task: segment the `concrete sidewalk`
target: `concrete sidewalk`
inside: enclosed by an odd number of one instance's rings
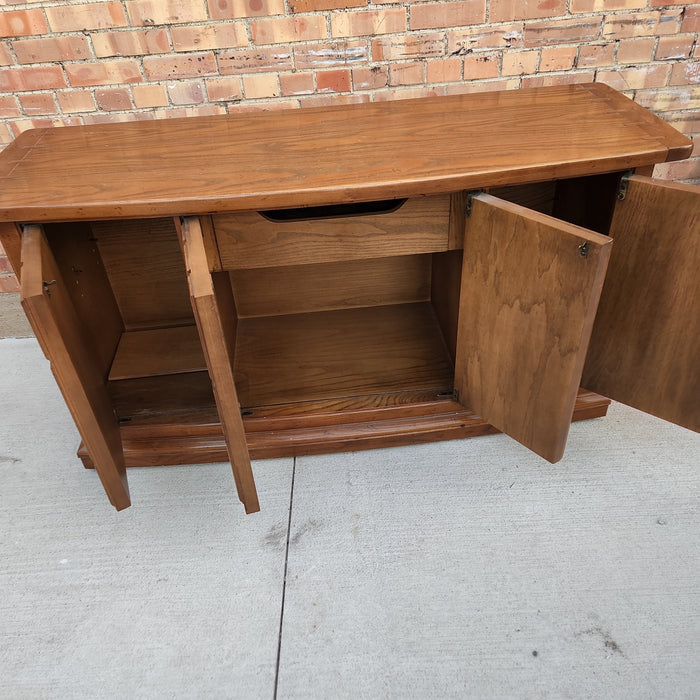
[[[4,410],[0,425],[0,463],[3,505],[0,515],[0,698],[371,698],[696,698],[700,696],[700,533],[698,511],[700,438],[695,434],[615,404],[606,418],[573,425],[565,459],[551,466],[503,436],[374,451],[254,462],[263,512],[245,517],[227,464],[136,469],[129,472],[133,506],[119,514],[110,507],[94,472],[83,470],[75,455],[79,437],[35,339],[0,339],[0,389]]]

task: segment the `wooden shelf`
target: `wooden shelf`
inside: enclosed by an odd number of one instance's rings
[[[234,371],[242,408],[369,394],[428,389],[452,389],[453,366],[432,306],[429,302],[413,303],[280,316],[239,319]]]

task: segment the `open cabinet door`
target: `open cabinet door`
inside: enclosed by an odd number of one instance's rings
[[[53,255],[40,226],[31,225],[24,228],[21,247],[21,302],[43,351],[50,361],[52,370],[110,501],[119,510],[128,507],[130,502],[119,424],[111,403],[104,374],[100,371],[98,353],[79,318]]]
[[[455,383],[460,403],[473,410],[491,424],[549,461],[558,461],[563,455],[589,339],[608,261],[611,242],[607,237],[486,194],[471,197],[471,212],[466,222],[455,372]]]
[[[239,498],[248,514],[260,510],[233,373],[233,354],[235,347],[235,334],[236,312],[230,280],[226,272],[210,273],[200,219],[196,217],[185,217],[181,223],[176,220],[186,267],[191,301],[222,427]]]
[[[583,386],[608,397],[696,431],[700,431],[700,188],[689,185],[659,181],[640,176],[628,178],[625,196],[616,205],[610,230],[614,247],[583,374]]]

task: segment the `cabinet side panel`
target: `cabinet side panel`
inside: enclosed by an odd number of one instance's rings
[[[609,254],[610,239],[488,195],[479,195],[473,199],[472,212],[466,226],[455,378],[460,403],[472,409],[493,425],[552,462],[561,458],[571,420],[586,350]]]
[[[697,431],[700,427],[700,278],[700,188],[635,176],[629,180],[626,196],[616,207],[610,233],[615,243],[585,366],[583,380],[586,387],[641,410]]]

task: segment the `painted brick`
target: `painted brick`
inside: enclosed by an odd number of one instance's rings
[[[647,0],[570,0],[570,13],[577,13],[608,12],[615,10],[621,10],[647,7]]]
[[[91,92],[87,90],[66,90],[64,91],[58,91],[56,94],[61,111],[65,113],[86,112],[90,112],[95,110],[95,103]]]
[[[388,84],[388,69],[386,65],[377,65],[370,67],[357,67],[352,70],[352,81],[354,90],[365,90],[376,89],[384,87]]]
[[[410,62],[408,63],[397,63],[389,66],[389,86],[395,86],[421,84],[425,82],[425,64],[422,62]]]
[[[218,49],[248,46],[248,39],[245,26],[241,23],[232,22],[190,26],[172,26],[170,31],[175,51],[193,51],[205,49]]]
[[[257,44],[267,44],[290,43],[298,41],[309,41],[327,38],[327,33],[325,17],[321,15],[310,15],[303,17],[291,17],[255,20],[250,23],[253,40]]]
[[[614,71],[599,71],[597,75],[597,81],[602,82],[620,91],[625,91],[665,86],[669,77],[671,66],[666,64],[662,65],[638,66]]]
[[[0,69],[0,92],[21,92],[37,90],[42,90],[66,87],[66,81],[63,72],[59,66],[32,66],[30,67],[13,67]]]
[[[577,62],[577,66],[581,68],[603,66],[608,66],[614,64],[614,57],[615,43],[607,43],[597,44],[584,44],[579,47],[579,53]]]
[[[142,26],[183,23],[203,21],[207,19],[207,9],[203,0],[128,0],[126,4],[127,12],[132,26]]]
[[[656,60],[661,60],[684,59],[689,57],[695,41],[695,37],[689,33],[682,35],[673,35],[661,37],[658,40],[657,49],[655,55]]]
[[[121,3],[116,1],[74,5],[60,5],[46,8],[45,10],[52,32],[66,32],[109,28],[113,27],[126,26],[127,22]]]
[[[313,94],[315,90],[314,78],[314,74],[310,72],[303,72],[299,73],[283,73],[279,77],[281,92],[282,96],[288,96],[308,94]]]
[[[387,37],[372,40],[372,61],[390,61],[417,58],[444,57],[446,49],[443,33],[434,32],[423,34],[408,34],[403,36]]]
[[[168,95],[172,104],[176,105],[201,104],[206,101],[206,95],[203,81],[179,81],[167,86]]]
[[[12,46],[19,63],[24,64],[85,59],[92,56],[87,38],[82,35],[77,36],[64,36],[29,39],[14,41]]]
[[[143,66],[146,77],[150,80],[165,80],[183,78],[195,78],[200,76],[216,74],[217,68],[214,54],[210,52],[201,53],[183,54],[164,56],[148,56],[143,58]]]
[[[577,46],[564,46],[560,47],[546,47],[541,50],[541,54],[539,68],[539,72],[545,72],[569,70],[574,66],[576,59],[578,48]]]
[[[132,86],[132,94],[136,107],[140,109],[167,106],[169,103],[166,90],[164,86],[155,84],[156,85],[136,85]]]
[[[537,87],[561,85],[585,83],[593,82],[596,75],[593,71],[579,72],[569,71],[564,73],[532,76],[527,76],[523,77],[521,83],[523,88],[530,87]]]
[[[337,38],[398,33],[406,31],[406,12],[404,8],[394,8],[385,10],[354,11],[343,13],[331,14],[331,35]]]
[[[316,74],[317,91],[320,93],[329,92],[349,92],[351,83],[350,78],[350,70],[346,69],[335,69],[331,70],[321,71]]]
[[[40,9],[29,9],[27,10],[6,11],[0,12],[0,37],[11,37],[44,34],[48,29],[43,13]]]
[[[21,117],[21,115],[16,97],[9,95],[0,96],[0,119],[8,119]]]
[[[410,13],[410,26],[413,30],[455,27],[477,24],[484,22],[486,17],[486,0],[464,0],[462,1],[418,4],[412,7]]]
[[[464,66],[463,70],[464,80],[478,80],[498,77],[499,69],[499,64],[497,54],[481,54],[479,55],[469,55],[464,58]]]
[[[442,59],[431,59],[426,62],[426,79],[428,83],[456,82],[462,79],[462,63],[461,59],[457,57]]]
[[[603,28],[603,36],[608,39],[619,39],[671,34],[679,33],[681,26],[682,10],[674,10],[630,13],[606,16]]]
[[[124,111],[134,108],[129,91],[123,88],[118,89],[101,89],[95,91],[95,98],[99,108],[106,111]]]
[[[117,60],[86,63],[66,64],[65,68],[72,87],[94,86],[113,84],[142,82],[142,77],[138,63],[132,59],[117,59]]]
[[[644,38],[620,41],[617,53],[617,62],[622,64],[635,63],[645,63],[651,60],[656,41],[655,38]]]
[[[223,19],[268,16],[282,14],[285,12],[284,0],[208,0],[209,15],[211,19]]]
[[[205,84],[209,100],[214,102],[223,101],[221,102],[237,101],[241,100],[243,95],[240,79],[236,77],[226,77],[224,78],[209,78],[205,80]]]
[[[489,18],[490,22],[504,22],[518,20],[525,20],[560,16],[566,14],[566,0],[491,0]]]
[[[170,46],[166,29],[149,29],[141,30],[96,33],[91,36],[96,57],[133,56],[170,52]]]
[[[314,12],[319,11],[345,9],[366,6],[366,0],[289,0],[289,9],[290,13]]]
[[[367,42],[362,40],[342,41],[317,44],[310,44],[295,46],[294,51],[295,64],[297,69],[314,69],[336,67],[364,63],[368,60]]]
[[[29,93],[23,94],[18,97],[22,110],[26,116],[50,115],[57,113],[57,106],[53,94],[40,92],[38,93]]]
[[[242,50],[224,51],[219,54],[218,59],[219,71],[221,75],[268,72],[289,70],[293,69],[292,56],[289,50],[257,49],[253,50]]]
[[[466,55],[476,50],[511,49],[523,48],[523,35],[524,27],[523,23],[514,23],[492,27],[477,27],[450,31],[448,38],[448,51],[450,55]]]
[[[526,47],[543,46],[562,43],[579,43],[593,41],[600,38],[602,22],[602,17],[597,16],[567,20],[562,20],[532,23],[525,25],[524,36],[524,43]]]
[[[539,58],[539,50],[526,50],[524,51],[507,51],[503,53],[501,71],[503,76],[521,75],[530,74],[536,72]]]
[[[261,75],[245,76],[242,80],[245,97],[249,99],[275,97],[280,95],[280,91],[278,83],[278,79],[276,74],[259,74]]]
[[[696,84],[700,83],[700,62],[679,63],[673,66],[670,82],[671,85]]]

